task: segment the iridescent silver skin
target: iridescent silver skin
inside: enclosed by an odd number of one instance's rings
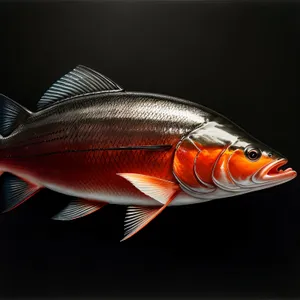
[[[233,150],[239,149],[243,150],[250,146],[260,150],[266,156],[272,155],[276,163],[287,161],[281,155],[255,139],[238,126],[219,114],[207,108],[192,102],[173,97],[148,93],[132,92],[115,92],[113,93],[95,93],[65,100],[31,115],[9,136],[2,140],[3,159],[10,157],[8,161],[2,164],[3,171],[11,171],[15,167],[15,173],[36,182],[38,176],[38,182],[47,188],[73,196],[108,200],[112,203],[125,205],[132,204],[155,204],[154,200],[134,198],[125,195],[121,198],[115,198],[113,191],[109,194],[96,191],[86,195],[82,186],[68,188],[55,182],[57,168],[49,168],[42,163],[41,158],[52,157],[53,154],[102,149],[110,150],[117,149],[133,149],[141,147],[146,147],[151,150],[162,150],[170,148],[174,150],[179,146],[180,140],[189,139],[205,146],[227,147]],[[291,177],[287,176],[283,178],[274,175],[271,180],[265,180],[254,177],[250,181],[229,183],[226,179],[219,181],[213,177],[215,186],[205,189],[194,189],[183,183],[179,177],[175,176],[183,191],[170,205],[182,205],[233,196],[277,185],[294,178],[296,172],[289,170]],[[40,165],[39,172],[32,168],[32,157]],[[62,176],[69,176],[60,167]],[[15,157],[16,163],[11,162]],[[103,176],[99,181],[100,186]],[[62,167],[62,162],[58,162]]]
[[[5,211],[13,209],[31,197],[41,189],[46,188],[74,197],[70,204],[56,216],[56,219],[67,220],[82,217],[99,209],[105,204],[134,205],[128,213],[128,222],[136,222],[128,231],[127,239],[142,228],[168,205],[184,205],[243,194],[281,184],[295,178],[296,172],[291,169],[279,170],[287,161],[284,157],[257,140],[223,116],[207,108],[195,103],[173,97],[148,93],[126,91],[106,77],[84,66],[78,66],[53,84],[45,93],[38,103],[38,112],[31,112],[7,97],[0,94],[0,173],[10,173],[4,184],[1,203]]]

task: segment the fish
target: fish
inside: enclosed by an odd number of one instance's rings
[[[0,203],[2,213],[11,211],[43,189],[47,189],[70,196],[69,204],[53,216],[53,220],[68,221],[79,219],[97,211],[109,204],[127,206],[124,224],[124,235],[122,242],[133,236],[148,224],[168,206],[177,206],[201,203],[216,199],[231,197],[268,188],[288,182],[297,176],[297,172],[291,168],[284,168],[288,161],[284,156],[257,140],[240,127],[222,115],[202,105],[186,100],[170,96],[151,93],[127,91],[109,78],[86,66],[79,65],[53,83],[38,102],[36,112],[32,112],[3,94],[0,95],[0,172],[2,181]]]

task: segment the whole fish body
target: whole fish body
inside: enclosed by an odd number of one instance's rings
[[[297,175],[291,168],[284,170],[278,169],[288,161],[279,154],[255,139],[229,120],[213,111],[192,102],[168,96],[136,92],[128,92],[106,77],[84,66],[78,66],[55,83],[38,102],[38,111],[33,113],[2,94],[1,99],[0,132],[3,136],[0,141],[0,173],[7,173],[2,189],[2,205],[5,211],[13,209],[32,196],[42,188],[46,188],[74,197],[68,206],[56,215],[53,219],[62,220],[71,220],[85,216],[99,209],[106,204],[129,205],[125,222],[125,239],[133,235],[146,225],[168,205],[184,205],[237,195],[269,187],[289,181]]]

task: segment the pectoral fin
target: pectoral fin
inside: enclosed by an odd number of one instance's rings
[[[91,200],[79,199],[74,199],[62,210],[59,213],[52,217],[52,219],[57,220],[64,221],[68,221],[80,218],[88,215],[100,209],[107,204],[106,202],[90,201]]]
[[[130,182],[139,190],[148,196],[161,203],[162,204],[166,204],[179,189],[179,185],[171,181],[161,179],[156,177],[139,174],[131,173],[118,173],[118,175],[124,178]]]

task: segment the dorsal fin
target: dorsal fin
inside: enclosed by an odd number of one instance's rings
[[[50,106],[59,101],[72,97],[90,93],[103,92],[118,92],[123,90],[121,87],[108,78],[101,74],[85,66],[79,65],[71,71],[62,77],[51,86],[44,94],[39,101],[37,105],[39,110],[45,109]]]

